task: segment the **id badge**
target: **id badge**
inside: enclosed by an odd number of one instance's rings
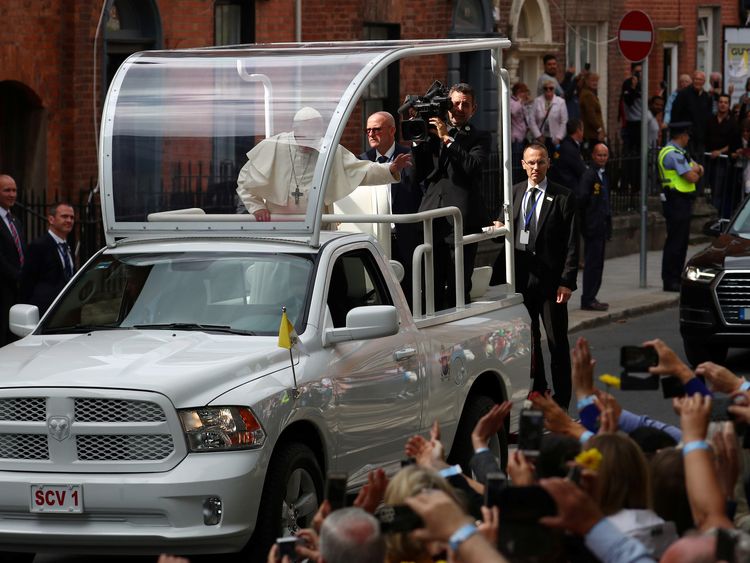
[[[666,194],[663,192],[662,191],[659,195],[661,203],[662,202],[666,202],[667,198],[666,199]]]
[[[521,230],[519,234],[519,243],[524,245],[528,245],[529,241],[530,232],[527,230]]]

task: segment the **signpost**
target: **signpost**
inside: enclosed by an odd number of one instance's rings
[[[640,176],[641,200],[641,232],[640,265],[640,287],[647,288],[647,279],[646,275],[647,265],[647,195],[648,137],[647,129],[648,101],[648,57],[654,45],[654,28],[650,18],[647,14],[639,10],[631,10],[624,15],[619,25],[617,35],[619,49],[623,56],[632,63],[642,63],[641,84],[641,130],[640,134],[641,146],[641,172]]]

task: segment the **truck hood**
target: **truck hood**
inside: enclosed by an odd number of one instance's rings
[[[216,397],[241,384],[289,365],[288,350],[278,348],[276,337],[223,335],[200,332],[164,330],[111,330],[72,335],[30,336],[0,349],[0,371],[3,387],[45,388],[52,387],[74,387],[124,389],[154,391],[168,396],[178,408],[208,404]]]

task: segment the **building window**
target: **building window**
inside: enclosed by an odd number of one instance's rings
[[[701,70],[706,73],[706,79],[712,71],[721,71],[721,64],[719,58],[721,50],[714,47],[721,34],[719,29],[720,19],[719,8],[700,8],[698,12],[696,50],[696,69]]]
[[[365,128],[368,116],[377,111],[389,111],[398,122],[397,110],[399,106],[399,63],[395,62],[377,76],[369,85],[362,98],[362,132]],[[383,41],[400,39],[400,27],[396,24],[373,24],[364,25],[364,39],[371,41]],[[369,149],[367,137],[363,132],[362,143],[363,150]]]
[[[254,18],[254,2],[250,0],[218,0],[214,7],[214,45],[231,45],[254,43],[254,29],[255,25]]]
[[[577,24],[568,28],[568,35],[566,59],[566,67],[573,67],[578,71],[584,70],[586,64],[589,64],[591,69],[595,70],[599,68],[598,61],[599,27],[597,24]]]

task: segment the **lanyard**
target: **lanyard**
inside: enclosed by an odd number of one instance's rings
[[[543,194],[542,189],[536,188],[539,192],[538,196],[537,196],[529,213],[525,216],[524,225],[524,230],[528,230],[529,228],[531,217],[533,216],[535,209]],[[530,193],[527,197],[531,197]],[[528,204],[528,198],[527,200],[527,206]]]

